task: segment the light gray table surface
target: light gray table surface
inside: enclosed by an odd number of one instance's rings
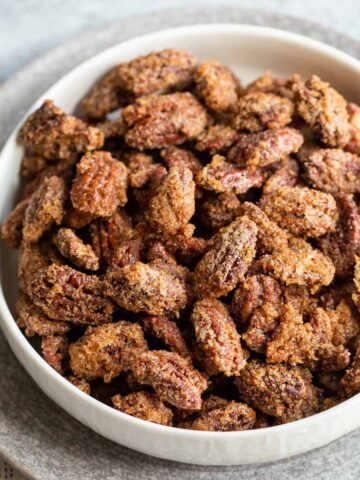
[[[91,29],[130,15],[141,14],[159,9],[179,6],[186,7],[218,5],[220,0],[83,0],[0,0],[0,83],[31,60],[79,32]],[[344,34],[352,36],[360,40],[360,0],[224,0],[220,3],[225,6],[237,6],[245,8],[254,8],[284,14],[292,15],[324,24]]]
[[[360,479],[359,430],[320,450],[275,464],[234,468],[207,468],[183,465],[149,458],[110,443],[81,426],[49,401],[35,386],[12,356],[0,332],[0,449],[6,445],[2,450],[36,478],[47,480],[98,479],[105,480],[128,479],[165,480],[175,478],[181,480],[203,479],[230,480],[271,479],[282,480],[356,480]],[[191,9],[196,4],[205,5],[204,22],[217,19],[206,8],[213,4],[219,5],[219,1],[193,1],[133,0],[129,1],[53,0],[0,0],[0,82],[7,79],[27,63],[81,31],[81,55],[78,48],[60,47],[48,56],[17,73],[13,79],[0,87],[0,146],[15,122],[37,96],[61,74],[71,68],[78,58],[85,58],[95,52],[91,37],[95,35],[99,43],[95,49],[104,49],[111,41],[113,33],[114,42],[132,35],[132,23],[122,22],[121,36],[115,29],[116,23],[104,30],[93,30],[107,23],[121,20],[126,16],[166,7],[183,7],[183,14],[164,17],[172,20],[171,24],[191,23]],[[275,16],[249,15],[260,24],[270,24],[304,33],[331,43],[360,58],[360,45],[322,29],[316,32],[308,21],[316,21],[360,41],[360,30],[357,25],[360,18],[360,2],[348,0],[286,1],[277,0],[237,1],[221,1],[222,5],[238,6],[276,12]],[[141,25],[149,31],[155,27],[164,28],[159,15],[151,20],[136,22],[136,35],[141,33]],[[282,21],[279,14],[291,14],[304,18],[305,22]],[[230,12],[225,11],[220,21],[225,21]],[[234,15],[233,21],[241,21],[243,17]],[[55,58],[59,65],[51,65],[51,58]]]

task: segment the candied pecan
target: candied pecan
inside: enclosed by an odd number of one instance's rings
[[[351,193],[360,192],[360,157],[351,153],[335,148],[333,149],[318,149],[313,151],[303,160],[303,164],[305,172],[305,177],[308,183],[314,187],[325,192],[334,194],[343,193]]]
[[[263,186],[263,194],[267,195],[268,194],[282,187],[291,187],[295,186],[298,182],[299,171],[299,167],[296,161],[291,158],[287,158],[281,162],[280,166],[266,181]]]
[[[129,185],[133,188],[141,188],[149,182],[154,174],[154,171],[158,168],[159,164],[154,163],[153,157],[149,155],[142,152],[133,152],[125,156],[127,165],[129,169],[130,173],[129,178]]]
[[[127,265],[133,264],[140,261],[142,248],[143,247],[141,239],[135,239],[131,240],[126,240],[121,243],[112,253],[109,259],[108,264],[108,270],[116,270],[123,267]]]
[[[21,176],[26,177],[30,177],[37,174],[41,171],[48,166],[48,161],[44,156],[40,155],[30,152],[26,152],[21,160],[20,171]]]
[[[172,351],[185,358],[191,358],[191,353],[180,330],[174,321],[171,320],[166,317],[160,317],[152,316],[143,318],[141,322],[145,332],[158,339],[159,340]]]
[[[210,241],[210,248],[197,265],[194,272],[195,288],[199,296],[219,297],[225,295],[235,288],[238,282],[243,279],[255,255],[255,251],[257,235],[257,228],[254,222],[245,217],[241,217],[232,222],[231,224],[221,229]]]
[[[175,167],[184,168],[188,168],[194,174],[198,172],[202,167],[201,163],[191,151],[183,148],[173,146],[168,148],[164,149],[160,152],[162,158],[166,164],[168,168]]]
[[[134,355],[147,350],[146,342],[144,338],[142,328],[137,324],[128,322],[123,320],[118,322],[94,327],[88,327],[84,335],[78,340],[70,345],[69,349],[70,359],[70,368],[75,375],[86,380],[92,380],[96,378],[103,378],[106,383],[110,382],[122,372],[129,370]]]
[[[132,371],[136,379],[141,383],[152,387],[159,398],[178,408],[192,410],[200,410],[202,403],[201,394],[207,387],[207,382],[201,374],[188,363],[188,361],[176,353],[164,351],[149,351],[136,356],[132,365]]]
[[[112,302],[104,297],[102,291],[102,284],[99,278],[81,273],[67,266],[61,266],[53,264],[48,267],[43,268],[33,275],[28,288],[31,299],[50,318],[54,320],[70,321],[74,323],[83,324],[94,324],[110,322],[112,320],[113,306]]]
[[[245,360],[241,349],[240,338],[233,321],[225,305],[216,299],[207,298],[195,303],[191,318],[195,333],[196,343],[201,353],[201,359],[206,372],[211,375],[215,375],[219,373],[223,373],[227,376],[238,376],[245,364]]]
[[[251,350],[259,353],[263,353],[268,340],[274,330],[278,326],[279,310],[269,303],[264,303],[263,305],[256,309],[250,318],[247,329],[243,334],[242,337],[246,344]]]
[[[245,215],[256,224],[258,231],[258,249],[263,253],[270,253],[282,250],[287,247],[288,243],[287,235],[286,231],[281,229],[278,225],[268,218],[268,216],[256,205],[250,202],[245,202],[240,206],[239,212],[241,215]]]
[[[311,292],[315,293],[322,285],[327,286],[332,282],[335,272],[335,268],[330,259],[302,239],[289,239],[289,247],[281,251],[261,257],[257,263],[257,267],[287,285],[301,285],[308,286]]]
[[[350,139],[344,149],[352,153],[359,155],[360,153],[360,108],[357,104],[351,103],[347,103],[347,111],[349,115],[350,131]]]
[[[356,255],[355,256],[355,260],[354,279],[355,291],[352,295],[352,299],[359,311],[360,311],[360,257]]]
[[[266,414],[279,418],[281,422],[287,422],[296,420],[314,414],[318,409],[317,389],[311,384],[311,375],[309,371],[302,367],[291,367],[283,365],[270,365],[264,364],[257,360],[254,360],[249,362],[235,382],[239,389],[241,398],[249,404]]]
[[[214,408],[208,409],[199,413],[199,416],[192,421],[187,428],[194,430],[215,431],[239,431],[252,429],[254,427],[256,419],[256,411],[244,403],[233,401],[228,401],[224,400],[225,404]]]
[[[239,88],[239,83],[235,76],[228,67],[225,66],[216,60],[206,60],[197,66],[194,79],[195,78],[196,90],[200,97],[202,97],[209,108],[217,112],[227,112],[233,110],[235,106],[238,97],[237,93]]]
[[[249,84],[246,89],[246,93],[252,93],[256,92],[271,93],[287,98],[292,99],[293,97],[292,86],[294,82],[300,81],[300,77],[296,74],[293,75],[286,80],[278,77],[273,76],[272,72],[268,70],[260,77],[259,77]]]
[[[250,132],[257,132],[268,129],[272,129],[284,127],[291,122],[294,109],[294,105],[289,99],[280,97],[271,93],[256,92],[250,93],[240,97],[236,107],[236,113],[232,121],[233,127],[237,130],[246,130]]]
[[[319,240],[319,245],[324,254],[328,256],[332,261],[335,267],[337,277],[347,277],[352,275],[354,269],[355,259],[355,255],[360,253],[360,217],[357,206],[351,195],[339,194],[336,198],[339,216],[336,228],[334,232],[328,234]]]
[[[66,212],[63,218],[62,223],[68,227],[75,230],[80,229],[84,227],[92,222],[94,218],[91,214],[81,212],[75,209],[72,205],[67,205]]]
[[[349,368],[347,369],[345,374],[341,381],[341,384],[347,396],[351,396],[360,393],[360,346],[358,346],[355,355],[351,364]]]
[[[334,89],[329,86],[329,83],[322,81],[317,75],[312,75],[305,83],[299,82],[294,84],[293,89],[294,89],[297,112],[312,129],[322,142],[333,147],[344,147],[350,139],[350,129],[349,118],[346,107],[347,104],[344,98]]]
[[[133,104],[125,108],[122,112],[122,118],[127,129],[125,136],[126,143],[131,147],[141,150],[145,149],[164,148],[182,143],[195,138],[204,130],[207,122],[207,115],[204,108],[190,92],[179,92],[171,94],[156,96],[150,96],[139,99]]]
[[[218,153],[224,152],[228,150],[233,144],[237,138],[237,134],[235,130],[231,127],[227,125],[223,124],[215,124],[209,126],[206,130],[197,137],[197,140],[195,145],[195,149],[201,152],[205,151],[212,155]]]
[[[214,230],[217,230],[231,223],[239,214],[240,201],[234,192],[227,192],[219,195],[211,194],[207,197],[205,201],[201,204],[200,219],[203,224]]]
[[[26,295],[21,294],[16,304],[17,316],[17,324],[20,328],[25,330],[25,335],[29,337],[36,335],[44,336],[61,335],[70,331],[70,325],[65,322],[50,320],[39,308],[34,305]]]
[[[43,233],[49,229],[54,222],[58,225],[61,223],[64,213],[64,208],[66,191],[64,182],[62,178],[56,176],[52,176],[44,179],[42,183],[31,198],[25,212],[24,216],[22,233],[23,237],[26,242],[37,242]]]
[[[90,395],[91,391],[91,389],[90,385],[85,379],[79,378],[75,376],[71,375],[72,376],[67,377],[67,380],[84,393],[88,395]]]
[[[191,80],[196,61],[193,55],[188,52],[174,49],[166,49],[158,52],[153,52],[145,56],[138,57],[131,61],[120,64],[115,67],[106,74],[91,90],[83,99],[82,106],[88,116],[94,118],[102,118],[109,112],[115,110],[128,102],[132,98],[170,89],[182,87]]]
[[[207,242],[205,239],[198,237],[191,237],[178,236],[171,238],[169,243],[167,240],[167,245],[169,245],[173,248],[176,253],[176,255],[180,262],[187,264],[197,260],[202,256],[203,256],[207,249]]]
[[[254,313],[258,309],[266,305],[273,306],[274,309],[278,310],[280,305],[281,295],[281,290],[277,281],[271,277],[260,274],[248,276],[239,286],[234,293],[231,305],[231,310],[238,322],[246,322]]]
[[[332,195],[305,187],[281,187],[275,191],[261,197],[259,205],[269,217],[281,227],[286,229],[294,235],[305,238],[310,237],[316,238],[335,230],[338,212],[335,200]]]
[[[101,216],[108,217],[114,214],[118,206],[123,206],[127,201],[126,189],[127,185],[128,170],[122,162],[115,159],[107,152],[95,152],[84,155],[77,165],[77,172],[71,190],[71,199],[74,207],[81,212],[90,214],[96,216]]]
[[[145,264],[140,262],[136,262],[113,272],[108,272],[105,278],[105,292],[117,303],[122,307],[133,312],[144,312],[151,315],[163,315],[170,314],[177,315],[180,310],[186,305],[187,301],[186,288],[185,284],[171,274],[155,267],[150,264]]]
[[[21,243],[20,250],[18,262],[18,269],[17,274],[19,282],[19,289],[25,293],[28,293],[30,283],[34,275],[41,269],[49,265],[48,259],[43,255],[38,245],[34,244]]]
[[[22,127],[19,134],[19,140],[28,148],[35,153],[49,159],[68,159],[76,153],[90,151],[100,148],[103,145],[104,139],[102,132],[96,127],[89,126],[82,120],[67,114],[61,109],[53,104],[51,100],[46,100],[40,108],[30,115]]]
[[[300,364],[310,367],[314,367],[318,359],[317,350],[318,344],[314,335],[311,323],[304,323],[302,315],[298,313],[292,304],[285,304],[282,309],[279,324],[275,329],[271,337],[266,346],[266,360],[270,363],[286,363],[292,366]]]
[[[15,208],[11,211],[2,223],[1,228],[1,237],[4,242],[10,247],[15,248],[19,248],[22,238],[22,232],[24,219],[26,210],[32,197],[28,197],[18,203]]]
[[[292,153],[296,153],[300,148],[304,140],[302,134],[297,130],[293,128],[278,128],[256,133],[240,134],[236,143],[229,151],[227,157],[230,162],[236,163],[242,166],[246,166],[254,168],[260,167],[264,167],[284,159]]]
[[[69,343],[67,338],[63,335],[51,335],[42,337],[41,342],[41,348],[44,360],[53,368],[59,373],[63,374],[66,369],[67,365],[69,349]]]
[[[172,426],[172,420],[173,414],[171,409],[165,406],[165,404],[155,394],[142,391],[131,393],[125,396],[117,395],[111,398],[114,408],[125,413],[147,421],[168,426]]]
[[[254,171],[249,169],[236,166],[226,162],[225,157],[219,155],[215,155],[210,163],[197,173],[196,178],[196,183],[205,189],[219,193],[229,192],[233,192],[236,194],[241,194],[245,193],[251,188],[260,187],[266,178],[264,173],[258,169]]]
[[[99,260],[91,246],[92,245],[87,245],[75,234],[73,230],[66,228],[61,228],[57,233],[55,239],[55,243],[62,255],[70,260],[77,267],[93,271],[99,269]]]
[[[282,288],[283,298],[284,304],[290,304],[294,307],[296,311],[303,315],[306,315],[313,312],[313,311],[318,305],[318,300],[316,297],[312,296],[309,290],[306,286],[294,285],[290,285]]]
[[[164,178],[160,186],[156,195],[151,199],[149,209],[149,222],[151,226],[156,232],[160,232],[164,235],[174,235],[184,233],[190,219],[193,215],[195,211],[195,184],[193,181],[192,171],[185,167],[171,167],[168,174]]]

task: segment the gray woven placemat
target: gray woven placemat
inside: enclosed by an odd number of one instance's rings
[[[109,442],[80,424],[59,408],[42,393],[18,363],[0,332],[0,363],[2,370],[0,377],[0,454],[8,460],[30,478],[46,480],[70,480],[74,479],[101,480],[131,479],[142,480],[194,480],[210,479],[215,480],[258,480],[262,479],[277,480],[359,480],[360,474],[359,429],[326,447],[292,459],[272,464],[231,467],[199,467],[160,460],[143,455]],[[223,7],[217,8],[175,9],[124,19],[99,30],[85,33],[50,52],[15,75],[12,79],[0,86],[0,145],[2,145],[16,123],[37,97],[61,76],[80,62],[109,46],[135,36],[157,30],[185,24],[225,22],[264,25],[295,31],[326,42],[360,58],[360,44],[340,34],[306,21],[268,13]]]

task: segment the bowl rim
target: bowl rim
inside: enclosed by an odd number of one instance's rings
[[[147,430],[181,438],[193,437],[198,439],[205,438],[245,438],[267,436],[269,431],[276,433],[292,431],[316,421],[322,423],[328,419],[338,416],[343,412],[360,404],[360,393],[324,411],[311,416],[288,423],[259,429],[240,431],[221,432],[199,431],[166,426],[140,419],[117,410],[84,393],[53,369],[37,352],[17,325],[5,298],[3,287],[3,276],[0,274],[0,326],[8,332],[27,358],[37,367],[38,371],[65,391],[70,397],[74,396],[91,406],[101,414],[114,416],[114,418],[120,418],[125,422],[131,423]],[[154,37],[160,39],[174,33],[181,35],[204,34],[211,30],[215,33],[230,34],[243,34],[257,38],[271,38],[294,45],[304,47],[343,63],[360,73],[360,61],[336,48],[318,40],[285,30],[269,27],[236,23],[210,23],[202,24],[188,25],[161,30],[138,36],[105,49],[81,63],[64,75],[47,89],[29,108],[8,137],[0,153],[0,162],[16,140],[16,135],[25,118],[58,88],[62,84],[68,82],[83,68],[97,63],[102,56],[109,55],[120,47],[131,46],[141,44]]]

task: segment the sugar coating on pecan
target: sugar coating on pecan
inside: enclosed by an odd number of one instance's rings
[[[46,336],[67,334],[66,333],[70,331],[70,326],[68,322],[55,321],[48,318],[39,308],[34,305],[26,295],[21,294],[16,304],[17,318],[17,324],[19,328],[24,329],[25,336],[31,337],[35,335]]]
[[[198,416],[186,427],[193,430],[208,431],[240,431],[252,429],[254,427],[256,420],[256,411],[244,403],[233,401],[228,401],[224,400],[224,404],[214,408],[206,409],[200,412]]]
[[[127,103],[132,98],[151,94],[160,91],[184,87],[191,80],[196,61],[194,56],[189,52],[173,49],[167,49],[138,57],[133,60],[117,65],[100,80],[83,99],[82,106],[86,114],[92,118],[102,118],[109,112],[115,110]]]
[[[267,194],[278,189],[282,187],[291,187],[295,186],[298,182],[299,172],[299,166],[295,159],[289,158],[284,159],[281,163],[280,166],[265,182],[263,186],[263,193]]]
[[[205,189],[218,193],[233,192],[236,194],[241,194],[245,193],[252,188],[260,187],[266,178],[264,173],[260,170],[252,170],[234,165],[226,161],[225,157],[216,154],[212,159],[210,163],[197,173],[196,178],[196,183]]]
[[[189,348],[181,331],[177,325],[176,322],[166,317],[152,316],[147,316],[141,320],[141,323],[145,332],[160,341],[173,352],[177,353],[184,358],[191,358],[191,353]]]
[[[88,270],[95,271],[99,269],[99,260],[90,244],[86,245],[81,238],[76,235],[73,230],[66,228],[60,228],[55,237],[55,243],[62,255],[70,260],[75,266]]]
[[[86,380],[92,380],[96,378],[103,378],[105,382],[109,382],[114,378],[118,376],[121,372],[129,370],[133,356],[148,349],[143,334],[142,328],[137,324],[121,320],[121,321],[95,327],[88,327],[84,335],[78,340],[70,345],[69,349],[70,361],[70,368],[75,375]]]
[[[264,167],[284,159],[292,153],[298,152],[304,140],[302,135],[297,129],[285,127],[281,128],[272,129],[257,133],[252,133],[248,134],[244,133],[240,134],[237,141],[229,151],[227,157],[229,161],[243,166],[247,166],[253,168]]]
[[[281,251],[262,256],[257,263],[258,268],[277,279],[286,285],[299,285],[308,286],[311,292],[314,293],[322,286],[328,286],[332,281],[335,274],[335,268],[330,259],[321,252],[313,247],[308,243],[301,239],[289,239],[289,247]]]
[[[174,146],[161,150],[160,154],[163,160],[166,164],[168,168],[175,167],[184,168],[188,168],[194,174],[199,171],[202,167],[201,163],[191,151],[183,148]]]
[[[41,155],[30,152],[26,152],[21,160],[20,171],[21,176],[26,177],[31,177],[37,174],[43,170],[48,166],[48,159],[47,159]]]
[[[89,382],[88,383],[85,379],[79,378],[73,375],[71,375],[66,379],[81,391],[86,394],[89,395],[91,394],[91,388]]]
[[[112,401],[114,408],[125,413],[147,421],[168,426],[172,426],[173,411],[162,402],[155,394],[143,391],[139,391],[124,396],[120,395],[116,395],[112,397]]]
[[[309,371],[302,367],[291,367],[284,365],[271,365],[265,364],[257,360],[254,360],[249,362],[235,382],[239,389],[240,395],[245,402],[266,414],[276,417],[282,422],[288,422],[309,416],[317,412],[319,406],[316,388],[311,383],[312,379]]]
[[[19,282],[19,287],[22,292],[28,293],[29,289],[30,283],[34,275],[41,269],[49,265],[49,261],[43,254],[37,244],[29,244],[23,242],[20,247],[18,262],[17,274]]]
[[[164,315],[168,314],[177,315],[181,309],[185,307],[187,300],[186,288],[185,284],[173,275],[157,268],[149,264],[145,264],[141,262],[137,262],[112,272],[108,272],[105,278],[105,292],[119,305],[127,310],[134,312],[142,312],[152,315]]]
[[[34,274],[28,288],[31,299],[48,317],[54,320],[70,321],[74,323],[83,324],[91,324],[106,323],[111,321],[114,308],[112,302],[103,295],[103,288],[101,280],[98,277],[85,274],[65,265],[62,266],[53,264],[40,270]]]
[[[296,82],[300,82],[300,77],[296,74],[293,75],[286,79],[274,76],[270,70],[267,70],[263,75],[257,78],[246,87],[246,93],[252,93],[256,92],[271,93],[283,97],[288,98],[292,100],[294,95],[292,89],[292,85]]]
[[[211,375],[222,373],[226,376],[238,376],[245,363],[240,341],[240,336],[226,306],[221,302],[212,298],[207,298],[195,303],[191,317],[191,320],[194,327],[196,342],[197,346],[201,352],[201,359],[206,372]]]
[[[240,217],[227,226],[221,229],[210,241],[209,249],[196,266],[194,273],[195,287],[198,295],[218,298],[228,293],[235,288],[239,281],[243,279],[251,263],[255,256],[257,235],[258,230],[254,222],[245,217]]]
[[[337,148],[332,149],[318,149],[310,153],[308,157],[304,159],[303,164],[306,179],[313,187],[326,192],[334,194],[343,193],[353,193],[360,192],[360,158],[356,155]]]
[[[30,115],[22,127],[19,133],[19,140],[27,148],[37,154],[49,159],[67,159],[77,153],[91,151],[99,148],[103,145],[104,137],[102,133],[98,128],[87,125],[83,120],[67,114],[60,108],[54,105],[52,101],[46,100],[40,108]]]
[[[244,202],[239,209],[239,213],[246,216],[255,223],[258,229],[258,241],[257,246],[260,252],[265,253],[270,253],[283,250],[288,244],[288,237],[287,232],[279,227],[275,222],[271,220],[263,210],[256,205],[250,202]]]
[[[125,108],[122,112],[122,118],[127,130],[125,136],[126,143],[131,147],[141,150],[145,149],[164,148],[180,144],[193,139],[200,135],[205,128],[207,121],[207,117],[206,110],[190,92],[178,92],[176,93],[157,96],[150,96],[139,99],[133,104]]]
[[[217,230],[231,223],[239,214],[240,201],[234,192],[226,192],[218,195],[210,193],[201,205],[200,218],[201,222],[206,226],[214,230]]]
[[[216,123],[218,124],[211,125],[197,137],[195,149],[201,152],[207,152],[212,155],[225,152],[233,145],[237,138],[237,133],[231,126],[224,124]]]
[[[347,396],[351,396],[356,394],[360,392],[360,346],[358,346],[351,364],[349,368],[347,369],[345,374],[341,380],[341,384]]]
[[[344,148],[345,150],[358,155],[360,154],[360,107],[356,104],[349,102],[347,105],[347,111],[349,115],[350,130],[350,140]]]
[[[32,197],[28,197],[18,203],[1,224],[1,237],[4,242],[10,247],[15,248],[19,248],[21,243],[22,237],[22,232],[24,219],[26,210]]]
[[[355,256],[360,253],[360,217],[357,205],[351,195],[343,194],[339,194],[336,198],[337,208],[338,206],[339,216],[335,231],[327,234],[323,238],[319,239],[319,245],[324,254],[328,256],[332,261],[335,267],[337,276],[344,278],[352,275],[354,270]]]
[[[317,238],[335,230],[338,217],[338,212],[335,200],[332,195],[305,187],[282,187],[267,195],[262,195],[259,205],[270,218],[280,226],[296,236],[307,238]]]
[[[206,60],[197,66],[194,78],[196,87],[196,91],[198,94],[204,101],[208,107],[216,112],[227,112],[233,110],[237,101],[238,95],[239,83],[235,76],[228,67],[225,66],[216,60]]]
[[[356,255],[355,258],[354,279],[353,279],[355,287],[355,290],[353,294],[352,292],[352,299],[360,312],[360,256]]]
[[[237,130],[245,130],[253,133],[268,129],[282,128],[291,122],[294,109],[294,105],[289,99],[278,96],[271,93],[256,92],[249,93],[241,97],[237,103],[236,109],[236,113],[232,121],[233,127]]]
[[[127,193],[126,195],[128,171],[123,163],[113,158],[109,152],[98,152],[89,153],[85,155],[77,165],[76,174],[70,193],[73,207],[83,213],[88,213],[95,216],[106,217],[113,215],[118,207],[126,205],[127,199]]]
[[[52,176],[45,179],[31,198],[24,214],[22,234],[23,238],[26,242],[35,242],[51,227],[53,223],[60,224],[64,215],[64,207],[66,195],[66,187],[63,179],[56,176]]]
[[[49,336],[45,336],[41,338],[41,348],[44,360],[53,368],[59,373],[63,374],[67,367],[69,348],[69,344],[68,340],[65,335],[51,335]]]
[[[132,366],[132,371],[135,377],[140,383],[151,386],[160,399],[169,403],[177,408],[193,410],[200,410],[202,403],[201,394],[207,387],[207,382],[200,372],[191,366],[188,361],[176,353],[164,351],[156,351],[154,350],[137,355],[134,360]]]
[[[195,185],[192,173],[187,167],[171,167],[168,173],[164,178],[160,186],[156,195],[151,199],[149,207],[149,223],[155,231],[160,232],[164,235],[175,235],[178,233],[184,233],[188,225],[189,221],[195,212]]]
[[[349,117],[346,106],[347,106],[346,100],[333,88],[329,86],[329,83],[322,81],[317,75],[312,75],[305,83],[299,82],[294,84],[293,91],[294,89],[297,112],[312,129],[322,142],[332,147],[344,147],[350,139],[350,130]]]

